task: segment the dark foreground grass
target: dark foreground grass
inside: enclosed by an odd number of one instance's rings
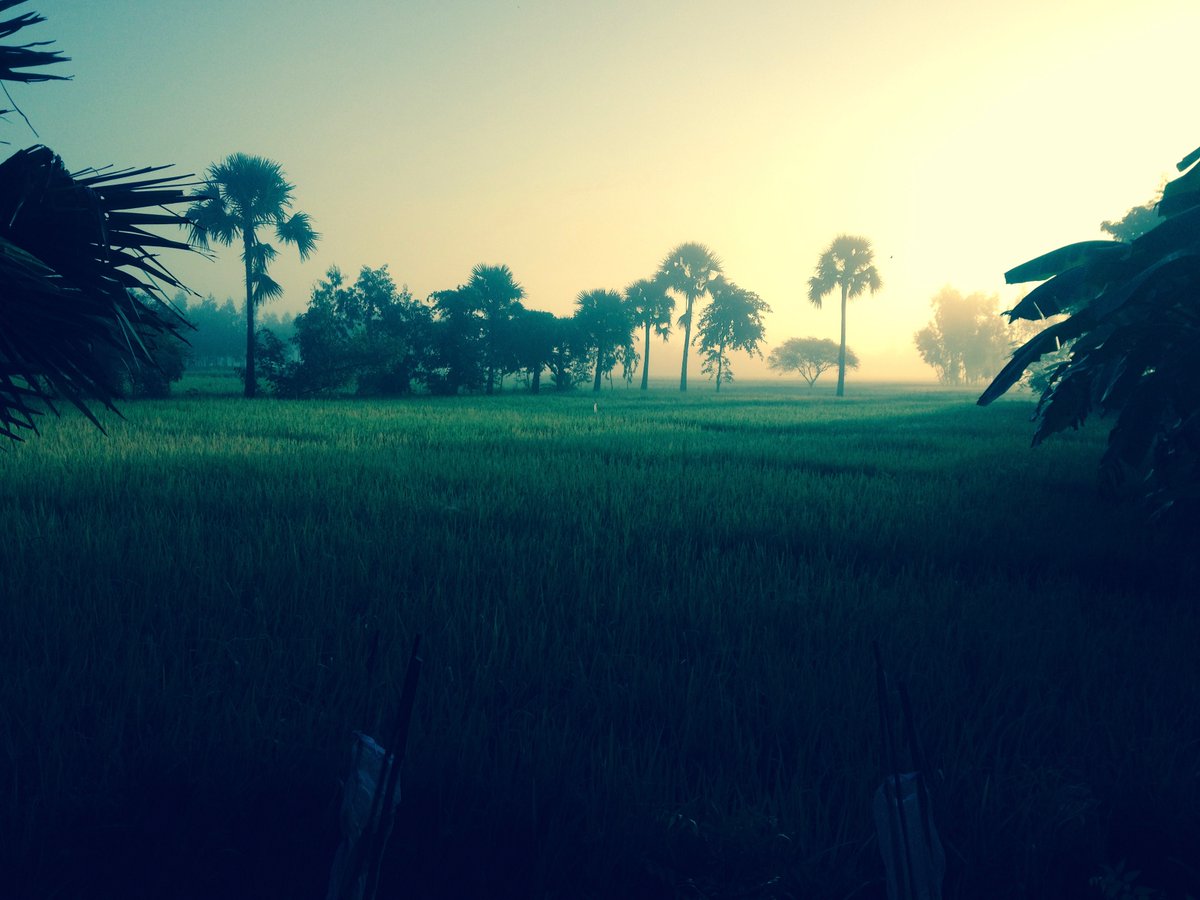
[[[869,809],[880,767],[870,642],[879,641],[891,668],[907,679],[936,779],[936,820],[949,853],[948,898],[1099,897],[1087,879],[1123,859],[1170,898],[1200,889],[1200,663],[1194,537],[1145,529],[1136,511],[1103,505],[1092,490],[1103,433],[1089,430],[1029,451],[1028,402],[976,409],[967,395],[881,391],[850,399],[745,391],[713,397],[606,392],[595,412],[591,395],[368,402],[247,402],[208,393],[128,406],[104,438],[75,417],[47,423],[45,436],[0,457],[0,655],[0,856],[6,897],[322,897],[336,839],[336,803],[353,729],[375,732],[395,702],[411,637],[424,633],[427,660],[383,895],[401,897],[883,897],[883,869]]]

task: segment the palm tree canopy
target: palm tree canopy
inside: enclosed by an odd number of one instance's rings
[[[0,45],[0,80],[27,83],[32,83],[53,80],[66,80],[70,76],[24,71],[28,69],[71,60],[58,51],[36,49],[52,42],[40,41],[16,45]],[[35,12],[28,12],[0,22],[0,38],[7,38],[26,27],[47,21],[43,16]],[[26,1],[24,0],[0,0],[0,13]]]
[[[37,432],[35,417],[62,397],[99,426],[87,403],[94,401],[110,409],[116,392],[102,357],[108,352],[152,362],[146,343],[187,325],[166,296],[165,287],[183,288],[157,258],[162,249],[189,250],[189,244],[149,230],[161,225],[184,226],[188,222],[173,209],[189,202],[190,176],[146,177],[166,167],[69,172],[59,157],[46,146],[34,146],[15,153],[0,165],[0,332],[0,436],[20,441],[22,431]],[[0,45],[0,82],[32,83],[66,77],[32,70],[68,59],[57,51],[40,49],[49,41]],[[25,13],[0,21],[0,40],[45,20],[36,13]],[[0,14],[20,4],[24,0],[0,0]]]
[[[302,260],[307,259],[320,236],[313,228],[310,216],[301,212],[291,212],[294,186],[285,179],[281,164],[267,158],[241,153],[235,153],[209,167],[206,176],[209,188],[189,209],[188,216],[192,223],[192,241],[204,248],[212,241],[229,246],[239,237],[249,237],[248,245],[262,244],[257,238],[257,229],[272,226],[278,239],[296,247]],[[269,258],[250,261],[269,262]],[[273,248],[263,252],[273,254]]]
[[[624,291],[635,325],[653,328],[656,334],[665,340],[670,332],[675,303],[674,298],[668,293],[667,286],[662,279],[641,279],[629,285]]]
[[[477,292],[482,306],[489,318],[501,317],[526,296],[524,288],[516,281],[510,268],[506,265],[496,265],[477,264],[472,271],[469,287]]]
[[[882,281],[873,263],[873,252],[869,240],[860,236],[838,235],[820,257],[815,272],[809,280],[808,298],[819,309],[824,297],[838,288],[845,288],[847,298],[854,298],[868,291],[874,295],[882,286]]]
[[[687,302],[687,308],[680,318],[680,323],[686,325],[694,300],[705,294],[710,283],[723,271],[721,262],[712,251],[702,244],[687,241],[670,251],[661,263],[657,278],[666,287],[681,294]]]
[[[184,242],[146,230],[151,225],[186,225],[185,219],[168,208],[189,201],[179,177],[144,177],[159,169],[69,173],[58,156],[43,145],[21,150],[0,164],[0,281],[5,291],[0,310],[0,436],[20,439],[16,429],[35,431],[34,417],[43,405],[53,409],[53,393],[65,398],[98,424],[85,402],[94,399],[111,410],[114,392],[98,354],[103,345],[127,355],[148,358],[141,337],[176,330],[186,323],[171,306],[164,287],[183,287],[157,259],[159,249],[189,250]]]

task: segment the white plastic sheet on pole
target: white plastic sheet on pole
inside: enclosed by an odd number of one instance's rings
[[[915,771],[886,778],[874,794],[873,809],[876,827],[887,875],[888,900],[941,900],[945,866],[945,854],[928,809],[922,816],[919,778]],[[899,785],[899,802],[897,802],[897,781]]]
[[[350,774],[344,786],[340,818],[343,837],[333,863],[327,900],[352,900],[363,896],[368,876],[368,870],[359,864],[360,871],[351,874],[349,870],[362,855],[358,846],[372,816],[388,818],[400,802],[400,789],[399,778],[395,777],[395,788],[389,804],[387,799],[383,800],[384,809],[372,809],[384,770],[386,750],[369,735],[355,731]]]

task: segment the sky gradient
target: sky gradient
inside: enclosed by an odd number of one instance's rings
[[[39,136],[11,114],[1,136],[15,148],[40,141],[58,151],[70,168],[170,163],[195,174],[232,151],[267,156],[281,163],[323,239],[304,265],[287,249],[270,271],[287,292],[271,309],[299,313],[327,267],[384,266],[419,297],[463,283],[476,263],[508,264],[527,291],[527,306],[567,314],[580,290],[623,287],[650,274],[669,249],[682,241],[704,242],[719,255],[729,276],[768,301],[766,350],[792,336],[838,337],[837,302],[814,310],[805,287],[820,253],[838,233],[862,234],[873,242],[884,289],[850,304],[848,342],[864,362],[857,379],[933,379],[913,347],[913,334],[930,319],[929,299],[943,286],[1000,294],[1005,307],[1018,294],[1002,284],[1004,270],[1064,243],[1101,237],[1098,224],[1150,199],[1200,136],[1186,98],[1200,16],[1196,0],[1004,0],[847,0],[839,4],[799,2],[614,2],[310,0],[208,0],[110,0],[102,8],[72,0],[37,0],[27,5],[49,19],[21,38],[56,41],[72,82],[9,87]],[[241,296],[237,251],[221,249],[218,260],[169,258],[169,266],[200,294]],[[677,374],[681,334],[652,350],[652,377]],[[742,378],[766,373],[765,367],[735,355],[734,370]]]

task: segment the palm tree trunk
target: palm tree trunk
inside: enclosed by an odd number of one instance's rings
[[[253,398],[256,392],[255,352],[256,347],[255,324],[255,307],[253,294],[252,259],[251,253],[254,242],[254,234],[251,228],[243,227],[244,260],[245,269],[247,341],[245,371],[244,397]]]
[[[540,393],[540,382],[542,370],[539,366],[533,370],[531,388],[531,393],[536,394]]]
[[[596,368],[593,388],[593,392],[599,392],[601,389],[602,367],[603,361],[603,354],[599,347],[597,350],[597,355]]]
[[[841,289],[841,322],[840,343],[838,365],[838,380],[836,392],[836,396],[840,397],[844,395],[845,371],[846,343],[846,320],[848,285],[842,282]]]
[[[718,366],[716,384],[716,393],[720,392],[723,373],[724,353],[724,345],[719,346]]]
[[[641,390],[647,390],[648,386],[648,367],[650,351],[650,324],[648,320],[645,325],[645,344],[643,360],[643,370],[641,384]]]
[[[687,298],[687,305],[685,317],[685,342],[683,347],[680,388],[680,392],[686,392],[687,388],[687,375],[688,353],[690,345],[690,337],[694,299],[690,294]]]

